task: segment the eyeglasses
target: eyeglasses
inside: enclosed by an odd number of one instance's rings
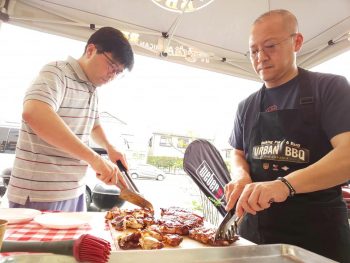
[[[286,38],[276,43],[265,43],[262,48],[258,49],[259,48],[253,48],[248,51],[248,56],[249,54],[250,58],[254,60],[257,59],[259,53],[262,51],[267,55],[269,56],[276,52],[277,49],[279,45],[280,45],[284,42],[297,35],[297,33],[293,33]]]
[[[108,64],[108,70],[116,73],[114,74],[119,77],[123,75],[124,75],[124,68],[119,64],[114,61],[105,53],[107,52],[102,52],[102,53],[107,60]]]

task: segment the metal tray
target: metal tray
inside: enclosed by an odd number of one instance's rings
[[[293,262],[322,263],[329,263],[336,262],[296,246],[280,244],[274,245],[257,245],[230,247],[221,247],[217,248],[207,247],[190,249],[173,249],[151,250],[140,250],[118,251],[112,252],[109,262],[114,263],[120,262],[125,263],[165,263],[228,263],[287,263]],[[0,258],[0,263],[44,263],[48,262],[53,263],[72,263],[77,261],[72,257],[49,254],[27,254],[25,255],[20,255]]]
[[[257,245],[228,247],[210,247],[190,249],[171,249],[153,250],[118,251],[111,254],[110,262],[115,262],[132,263],[136,262],[149,263],[163,262],[170,263],[232,263],[236,262],[243,263],[266,263],[287,263],[291,262],[324,263],[336,262],[329,259],[299,247],[285,244],[276,244],[272,245]]]
[[[0,263],[75,263],[76,261],[73,256],[68,256],[49,254],[44,254],[40,253],[42,254],[29,254],[15,255],[3,257],[0,254]]]

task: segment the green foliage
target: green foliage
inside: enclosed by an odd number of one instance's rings
[[[183,158],[172,157],[160,156],[148,156],[147,161],[147,163],[155,166],[160,168],[164,168],[170,170],[183,169]]]
[[[213,204],[213,205],[217,207],[222,205],[223,204],[220,200],[212,198],[213,197],[208,197],[208,198]]]
[[[231,163],[229,161],[225,161],[226,166],[229,172],[230,174],[232,169],[231,167]]]
[[[192,209],[195,210],[203,212],[203,207],[198,201],[194,200],[192,200]]]

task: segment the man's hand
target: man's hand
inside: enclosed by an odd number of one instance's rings
[[[243,190],[246,185],[252,182],[249,176],[239,176],[234,179],[226,185],[225,186],[225,195],[227,202],[227,204],[225,208],[227,212],[228,211],[231,210],[234,206],[239,198]]]
[[[124,154],[116,149],[114,146],[109,146],[106,150],[108,154],[109,159],[114,163],[116,163],[119,159],[127,171],[128,171],[129,168]]]
[[[241,194],[243,190],[246,185],[252,183],[252,181],[249,172],[250,171],[249,166],[245,158],[245,153],[241,150],[233,149],[232,160],[232,166],[233,168],[231,177],[232,179],[230,183],[225,186],[225,196],[227,201],[226,210],[227,211],[231,210],[235,205]]]
[[[126,184],[121,172],[120,171],[115,163],[114,163],[109,160],[105,159],[98,155],[96,155],[95,160],[90,164],[93,169],[95,170],[97,178],[105,183],[109,185],[117,185],[118,181],[123,186],[127,188],[127,184]]]
[[[254,215],[259,211],[269,208],[273,202],[284,202],[289,195],[289,189],[284,183],[279,180],[273,180],[275,181],[261,182],[251,183],[246,185],[238,201],[237,200],[236,215],[239,217],[243,215],[245,211]]]

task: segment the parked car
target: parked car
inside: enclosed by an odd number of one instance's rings
[[[159,180],[164,180],[166,177],[164,172],[156,167],[152,165],[148,164],[138,164],[138,165],[129,169],[129,173],[131,177],[131,178],[136,179],[143,178]]]
[[[4,179],[1,175],[0,178],[0,201],[2,196],[3,197],[5,194],[7,187],[7,185],[5,185]]]
[[[10,178],[11,172],[12,169],[10,167],[5,169],[1,171],[0,178],[0,197],[3,197],[5,195]]]
[[[0,125],[0,198],[4,195],[6,191],[9,179],[11,173],[11,169],[13,164],[15,155],[14,155],[16,147],[19,131],[19,123],[1,122]]]

